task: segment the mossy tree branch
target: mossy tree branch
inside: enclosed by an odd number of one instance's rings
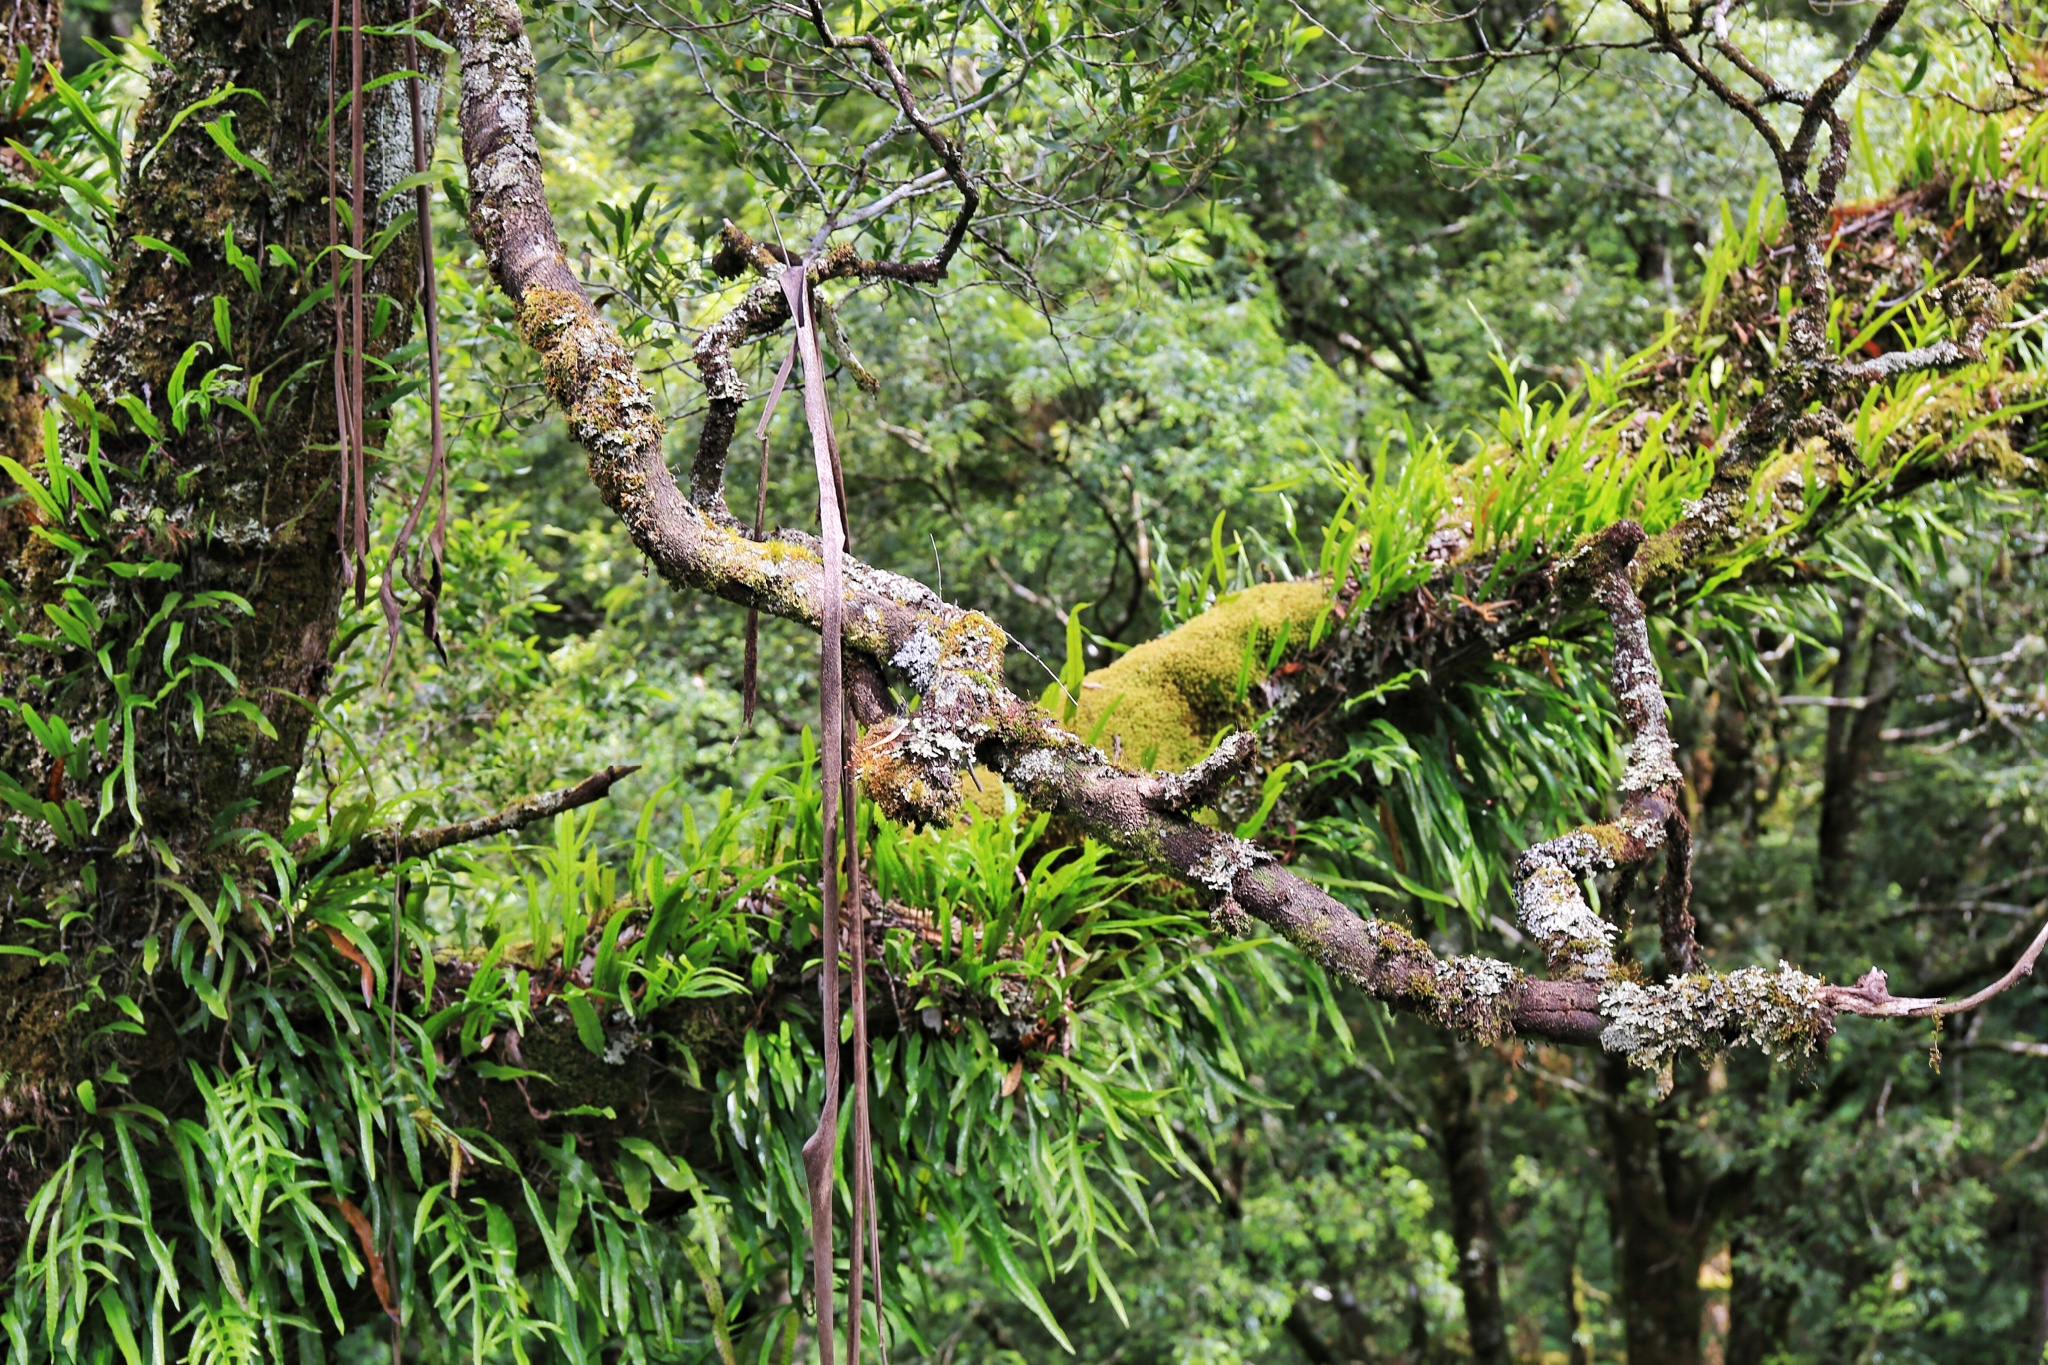
[[[1186,785],[1115,762],[1003,686],[1005,635],[988,617],[950,605],[921,583],[848,559],[842,600],[846,648],[921,699],[914,713],[888,710],[875,687],[853,693],[865,734],[855,754],[868,793],[889,817],[914,825],[949,819],[957,807],[963,770],[980,763],[1002,774],[1029,803],[1207,893],[1222,929],[1259,919],[1340,977],[1378,998],[1483,1040],[1508,1032],[1604,1046],[1651,1065],[1679,1047],[1714,1048],[1748,1038],[1782,1056],[1806,1050],[1830,1033],[1836,1013],[1893,1014],[1939,1003],[1892,1001],[1878,979],[1840,988],[1793,970],[1687,974],[1661,986],[1577,976],[1545,981],[1483,956],[1443,958],[1392,922],[1361,917],[1255,844],[1188,818]],[[686,495],[665,463],[662,423],[626,346],[570,273],[549,212],[533,121],[534,61],[513,0],[459,0],[451,7],[463,75],[461,125],[471,186],[471,228],[542,364],[546,386],[588,453],[591,478],[649,560],[672,583],[817,629],[823,616],[821,565],[814,537],[785,527],[755,542],[724,512],[700,449],[695,495]],[[1359,614],[1344,633],[1386,676],[1390,659],[1441,650],[1482,658],[1601,597],[1625,637],[1617,668],[1638,740],[1668,749],[1637,593],[1674,580],[1759,527],[1734,494],[1741,455],[1726,461],[1728,496],[1712,497],[1640,556],[1641,531],[1620,526],[1525,573],[1506,609],[1437,615],[1418,629],[1378,630],[1416,599]],[[770,299],[787,257],[728,233],[735,262],[770,275],[724,325],[715,353],[778,324]],[[1661,768],[1632,797],[1646,819],[1670,803]],[[860,272],[843,248],[805,267],[812,281]],[[714,385],[713,400],[737,407],[741,393]],[[1690,941],[1674,916],[1672,942]]]

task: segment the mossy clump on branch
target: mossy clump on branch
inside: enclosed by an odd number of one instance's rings
[[[1306,647],[1329,598],[1326,585],[1317,579],[1260,584],[1218,601],[1213,607],[1165,636],[1136,647],[1110,665],[1087,675],[1077,695],[1078,706],[1067,728],[1128,763],[1159,769],[1183,769],[1209,753],[1217,732],[1250,716],[1250,690],[1268,678],[1268,658],[1284,635],[1283,655]]]

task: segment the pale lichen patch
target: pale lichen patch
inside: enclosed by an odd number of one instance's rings
[[[1825,982],[1781,962],[1775,972],[1757,966],[1726,974],[1700,973],[1653,986],[1620,980],[1603,989],[1598,1000],[1605,1023],[1601,1036],[1602,1046],[1646,1070],[1660,1067],[1679,1051],[1715,1052],[1751,1042],[1780,1063],[1808,1055],[1833,1034],[1833,1010],[1825,1001]]]
[[[1616,930],[1592,909],[1578,882],[1578,875],[1613,865],[1608,852],[1593,835],[1582,829],[1526,851],[1518,865],[1514,893],[1521,924],[1544,949],[1553,969],[1592,980],[1605,980],[1613,971],[1612,944]]]
[[[1224,836],[1216,841],[1189,872],[1189,879],[1221,895],[1228,896],[1233,892],[1238,875],[1263,861],[1270,861],[1272,856],[1246,840],[1232,836]]]
[[[1509,964],[1491,958],[1457,957],[1437,963],[1435,970],[1435,1001],[1432,1013],[1439,1025],[1461,1032],[1488,1046],[1497,1041],[1508,1031],[1516,990],[1523,975]]]
[[[899,673],[910,687],[921,694],[930,690],[933,685],[942,653],[941,641],[921,623],[890,659],[891,667]]]

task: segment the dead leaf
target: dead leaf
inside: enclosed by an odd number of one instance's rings
[[[1014,1094],[1021,1083],[1024,1067],[1021,1056],[1012,1066],[1005,1076],[1001,1086],[1000,1093],[1001,1097],[1007,1098]]]
[[[394,1304],[383,1259],[377,1249],[373,1227],[365,1213],[348,1198],[333,1195],[322,1196],[322,1201],[339,1210],[354,1232],[364,1255],[369,1264],[373,1289],[384,1311],[395,1321],[400,1321],[400,1315]]]
[[[366,1006],[375,1008],[375,984],[374,969],[369,961],[342,932],[330,925],[320,924],[321,928],[337,952],[357,965],[359,969],[361,990]]]

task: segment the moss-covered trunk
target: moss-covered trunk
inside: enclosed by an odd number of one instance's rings
[[[29,466],[56,498],[15,504],[29,531],[0,547],[7,631],[0,663],[0,771],[11,781],[0,852],[10,863],[0,904],[0,1056],[0,1132],[15,1130],[0,1159],[0,1266],[11,1260],[21,1210],[78,1109],[77,1086],[183,1073],[173,1020],[197,1007],[179,977],[205,976],[209,920],[259,926],[275,913],[261,836],[282,834],[316,696],[324,689],[344,583],[337,535],[335,316],[320,290],[330,282],[327,113],[331,99],[327,4],[168,0],[157,14],[158,66],[127,157],[111,285],[65,438],[66,477],[45,467],[39,444]],[[378,197],[414,169],[407,84],[374,88],[364,99],[365,241],[394,225],[410,197]],[[420,271],[411,233],[398,232],[369,268],[366,349],[374,361],[408,334]],[[141,1002],[151,1027],[143,1038],[101,1032],[121,995]],[[402,39],[366,40],[365,80],[405,65]],[[372,0],[362,8],[365,28],[405,23],[403,0]],[[336,126],[345,199],[349,163],[346,113]],[[349,42],[340,42],[340,95],[350,80]]]

